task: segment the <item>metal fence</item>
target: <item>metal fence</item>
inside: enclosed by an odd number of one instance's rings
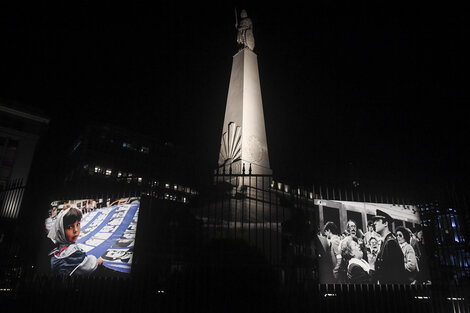
[[[311,238],[317,232],[313,200],[316,196],[314,188],[306,190],[278,184],[271,176],[248,173],[235,174],[229,173],[216,173],[213,186],[205,190],[199,190],[198,195],[186,203],[166,198],[163,194],[147,189],[118,194],[74,194],[62,195],[56,199],[118,198],[140,196],[142,208],[139,218],[132,274],[126,277],[91,276],[63,278],[40,273],[28,268],[14,284],[1,287],[0,296],[8,311],[19,310],[31,311],[44,309],[50,312],[62,311],[67,307],[68,311],[143,312],[305,312],[309,311],[334,312],[345,310],[355,312],[470,312],[468,289],[459,287],[384,285],[319,285],[316,255]]]
[[[13,219],[18,218],[20,211],[24,193],[25,189],[22,178],[18,179],[12,180],[6,184],[4,189],[0,191],[0,218]]]

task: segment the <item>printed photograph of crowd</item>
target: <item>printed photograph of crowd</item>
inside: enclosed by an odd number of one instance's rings
[[[92,199],[57,201],[52,202],[49,215],[44,221],[46,240],[50,242],[53,247],[48,256],[50,264],[50,273],[69,276],[78,275],[88,275],[96,272],[105,267],[108,273],[120,273],[129,274],[131,270],[133,251],[137,227],[140,198],[110,199]]]
[[[319,258],[320,283],[331,284],[430,284],[424,247],[423,233],[420,224],[416,224],[413,229],[400,225],[395,227],[393,217],[382,209],[376,209],[375,215],[370,214],[367,219],[367,224],[364,230],[359,227],[357,221],[350,219],[345,219],[344,231],[340,232],[340,225],[332,221],[324,220],[318,231],[316,242],[317,254]]]

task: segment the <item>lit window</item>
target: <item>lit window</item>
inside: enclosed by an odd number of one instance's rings
[[[176,185],[174,185],[174,190],[177,190],[178,186]]]
[[[421,300],[426,300],[431,298],[427,296],[426,296],[416,296],[413,298]]]
[[[447,300],[452,301],[464,301],[465,299],[466,298],[458,297],[450,297],[446,298]]]
[[[138,177],[137,180],[140,184],[142,182],[142,178],[140,177]]]
[[[289,192],[289,187],[290,186],[286,185],[284,186],[284,190],[286,193]]]
[[[117,177],[121,177],[122,176],[122,172],[119,171],[117,175]]]
[[[101,168],[99,166],[95,166],[94,172],[96,173],[100,173],[101,172]]]
[[[110,169],[106,169],[105,175],[106,174],[108,176],[110,176],[112,174],[112,170]]]
[[[142,146],[140,150],[140,152],[148,154],[149,152],[149,148],[144,146]]]
[[[165,188],[169,189],[170,188],[170,184],[166,183],[165,186]]]

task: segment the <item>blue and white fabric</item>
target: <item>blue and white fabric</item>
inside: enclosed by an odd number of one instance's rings
[[[113,270],[130,274],[132,261],[140,202],[137,201],[129,204],[121,204],[96,210],[84,215],[81,222],[82,228],[77,243],[87,254],[96,256],[97,258],[102,257],[104,266]]]

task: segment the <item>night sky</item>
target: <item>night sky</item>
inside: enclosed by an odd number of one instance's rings
[[[186,148],[200,170],[209,172],[216,166],[233,54],[237,52],[234,9],[245,9],[253,20],[271,165],[275,175],[282,180],[304,183],[357,180],[366,187],[381,182],[388,182],[418,185],[431,182],[467,184],[465,175],[468,171],[468,114],[464,112],[470,101],[468,90],[468,55],[469,21],[461,7],[420,7],[416,4],[355,1],[347,5],[332,1],[319,1],[308,6],[295,3],[260,5],[225,2],[217,5],[156,4],[130,3],[126,5],[96,4],[94,0],[65,3],[3,6],[0,10],[1,30],[0,97],[41,109],[51,120],[47,141],[54,143],[52,154],[60,154],[86,123],[111,123],[173,142]]]

